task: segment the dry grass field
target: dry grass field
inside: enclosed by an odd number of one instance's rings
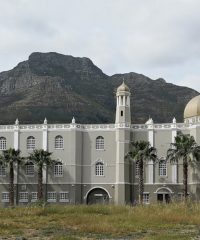
[[[67,240],[90,239],[116,239],[163,240],[173,240],[200,239],[200,203],[177,203],[165,205],[152,205],[131,207],[129,206],[95,205],[88,206],[82,205],[59,206],[53,205],[44,207],[36,206],[9,208],[0,208],[0,239],[40,239]]]

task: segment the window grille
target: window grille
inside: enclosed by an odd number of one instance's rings
[[[102,162],[98,162],[97,164],[96,162],[95,168],[95,172],[96,176],[103,176],[104,174],[104,164]]]
[[[166,161],[165,160],[161,160],[159,163],[159,176],[166,176],[167,174],[167,170]]]
[[[28,202],[28,192],[20,192],[19,195],[19,202]]]
[[[144,204],[148,204],[149,202],[149,193],[144,193],[143,196],[143,202]]]
[[[0,176],[6,176],[6,169],[4,165],[0,165]]]
[[[57,198],[57,196],[56,192],[48,192],[47,195],[47,201],[50,202],[56,202]]]
[[[96,138],[96,149],[99,150],[103,150],[104,148],[104,138],[101,136],[100,136]]]
[[[60,197],[59,201],[62,202],[69,202],[69,193],[67,192],[60,192],[59,197]]]
[[[9,192],[2,192],[2,202],[9,202]]]
[[[31,202],[36,202],[38,199],[38,193],[36,192],[32,192],[31,195]]]
[[[34,174],[34,164],[33,163],[29,163],[25,165],[25,174],[28,176],[33,176]]]
[[[32,136],[31,136],[27,138],[27,150],[34,150],[35,148],[35,138]]]
[[[64,148],[64,144],[63,137],[61,136],[56,136],[55,139],[55,149],[63,149]]]
[[[58,177],[59,176],[63,176],[63,167],[62,163],[56,163],[54,166],[54,176]]]
[[[4,137],[0,137],[0,150],[6,150],[6,138]]]

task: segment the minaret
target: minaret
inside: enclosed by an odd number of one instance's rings
[[[127,160],[126,162],[126,154],[127,154],[129,150],[130,138],[130,126],[131,122],[130,105],[130,91],[127,85],[123,82],[117,89],[116,98],[117,96],[116,117],[115,123],[116,133],[116,172],[115,195],[115,203],[124,205],[122,204],[130,203],[131,198],[130,193],[130,187],[129,164]]]
[[[128,86],[124,82],[117,88],[116,97],[117,101],[116,106],[116,118],[115,122],[116,124],[123,123],[131,123],[130,105],[130,90]]]

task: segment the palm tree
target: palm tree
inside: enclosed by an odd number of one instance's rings
[[[20,150],[16,150],[13,148],[9,148],[8,150],[4,150],[1,156],[0,157],[0,163],[6,166],[9,166],[9,179],[10,177],[9,184],[9,204],[10,206],[14,206],[14,165],[15,163],[19,164],[25,159],[20,156]],[[16,194],[18,194],[17,192]]]
[[[150,143],[146,141],[137,141],[131,143],[131,150],[128,154],[128,156],[132,158],[135,162],[138,162],[139,166],[139,203],[142,204],[143,202],[144,183],[144,179],[143,175],[144,169],[144,162],[149,161],[151,160],[155,162],[157,158],[156,149],[153,147],[151,147]]]
[[[176,163],[179,161],[183,161],[183,176],[184,194],[184,198],[186,201],[188,194],[188,167],[189,163],[193,162],[197,162],[200,161],[200,146],[198,146],[193,136],[183,135],[185,134],[180,134],[175,137],[175,143],[171,143],[170,148],[167,152],[167,160],[170,160],[171,163]]]
[[[38,167],[38,198],[39,200],[43,200],[43,169],[44,165],[49,166],[56,162],[55,161],[51,159],[51,157],[52,153],[49,152],[42,149],[38,149],[40,150],[34,150],[33,153],[31,153],[29,157],[29,161],[30,161],[37,165]]]

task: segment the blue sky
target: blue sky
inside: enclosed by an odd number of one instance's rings
[[[117,73],[134,72],[141,73],[154,79],[163,78],[168,82],[189,87],[200,91],[200,13],[199,15],[200,4],[200,0],[74,0],[0,0],[0,71],[4,71],[12,68],[19,62],[27,59],[30,54],[35,51],[46,52],[54,51],[59,53],[82,57],[83,56],[88,57],[100,68],[107,74],[110,75]]]

